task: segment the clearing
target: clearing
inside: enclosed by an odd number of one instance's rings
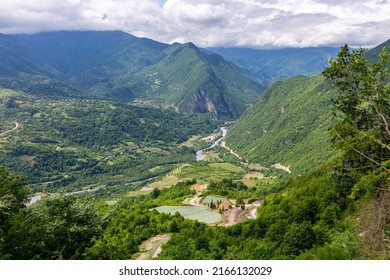
[[[152,189],[157,188],[159,189],[164,188],[168,188],[172,186],[177,184],[179,181],[178,177],[176,177],[175,175],[171,175],[167,177],[160,181],[154,182],[148,185],[148,187]]]
[[[264,175],[262,173],[258,172],[251,171],[246,174],[241,181],[247,186],[250,187],[255,187],[256,185],[257,180],[264,179]]]
[[[245,171],[240,167],[232,164],[230,163],[225,162],[221,163],[212,163],[208,165],[215,168],[219,168],[227,171],[236,173],[243,172]]]
[[[143,242],[140,246],[140,252],[136,254],[136,260],[150,260],[156,258],[161,251],[161,245],[162,245],[167,242],[171,238],[172,234],[162,234],[164,235],[159,235],[151,238]]]
[[[273,165],[271,166],[277,169],[283,170],[289,173],[291,173],[290,168],[290,166],[285,166],[280,163],[276,163]]]
[[[218,225],[226,227],[231,226],[240,223],[248,219],[255,219],[256,217],[257,208],[261,205],[259,204],[247,204],[243,210],[241,207],[234,207],[228,210],[224,211],[223,216],[223,222]]]

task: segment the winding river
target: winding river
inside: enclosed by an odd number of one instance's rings
[[[210,146],[203,149],[197,151],[196,154],[196,160],[199,161],[203,161],[205,157],[204,151],[210,150],[221,144],[221,143],[225,138],[227,134],[227,130],[226,127],[220,127],[220,129],[222,133],[221,137],[214,141]]]

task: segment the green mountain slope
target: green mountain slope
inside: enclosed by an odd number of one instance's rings
[[[269,164],[281,163],[286,166],[290,165],[293,173],[307,171],[322,164],[334,155],[335,151],[331,146],[328,129],[331,123],[332,115],[331,101],[334,91],[330,85],[330,84],[320,75],[310,77],[298,76],[282,82],[274,82],[230,130],[227,136],[227,144],[245,158],[263,164]],[[378,55],[384,47],[389,48],[390,40],[364,53],[369,62],[378,59]]]
[[[214,116],[224,115],[230,118],[237,118],[245,109],[249,104],[255,100],[263,88],[238,73],[232,65],[223,60],[221,56],[217,55],[205,53],[191,43],[186,44],[175,44],[166,49],[162,54],[163,58],[157,63],[141,70],[136,76],[148,99],[158,103],[166,103],[171,104],[177,111],[210,113]]]
[[[20,89],[30,93],[50,95],[60,95],[60,85],[65,87],[63,96],[79,96],[125,102],[134,102],[163,107],[172,107],[178,111],[210,113],[214,117],[237,118],[245,109],[263,91],[263,87],[242,75],[238,68],[217,55],[208,53],[199,49],[192,43],[168,45],[144,38],[139,38],[120,31],[108,32],[50,32],[31,35],[2,35],[0,43],[1,49],[0,58],[6,62],[0,64],[0,80],[7,80],[1,84],[7,88]],[[20,76],[24,76],[25,86],[17,86]],[[13,79],[7,79],[11,72]],[[12,45],[21,46],[15,49]]]
[[[286,81],[273,83],[255,103],[229,131],[227,138],[228,145],[245,158],[253,162],[269,165],[279,163],[290,166],[293,173],[306,171],[323,163],[336,152],[331,148],[330,137],[327,130],[331,122],[331,100],[333,92],[322,76],[309,77],[297,76]]]
[[[387,41],[366,52],[363,56],[367,58],[368,61],[372,62],[377,60],[379,55],[383,48],[387,48],[386,49],[389,54],[390,50],[390,40],[387,40]]]
[[[13,89],[21,90],[25,90],[33,94],[69,97],[70,96],[81,96],[81,93],[61,82],[61,73],[52,66],[50,62],[33,51],[27,46],[8,36],[0,34],[0,86]]]

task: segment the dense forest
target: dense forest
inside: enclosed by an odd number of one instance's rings
[[[0,152],[0,164],[8,167],[14,171],[24,175],[32,185],[37,186],[46,183],[46,189],[52,191],[67,187],[71,191],[87,185],[128,183],[157,176],[172,169],[176,163],[195,161],[195,150],[183,144],[193,136],[212,132],[218,123],[205,115],[196,114],[188,115],[166,110],[110,102],[72,99],[39,99],[15,91],[0,89],[0,93],[2,97],[0,119],[5,126],[3,130],[12,129],[17,122],[19,128],[15,132],[0,138],[2,148]],[[160,166],[160,170],[149,171],[156,166]],[[43,190],[36,187],[34,191]]]

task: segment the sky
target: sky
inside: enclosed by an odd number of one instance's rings
[[[219,0],[59,0],[1,0],[0,17],[0,33],[35,33],[45,31],[72,30],[123,30],[136,36],[149,38],[166,43],[181,42],[192,42],[201,47],[240,47],[263,48],[303,47],[330,46],[338,47],[345,44],[355,47],[372,47],[390,39],[390,0],[285,0],[233,0],[229,1]]]

